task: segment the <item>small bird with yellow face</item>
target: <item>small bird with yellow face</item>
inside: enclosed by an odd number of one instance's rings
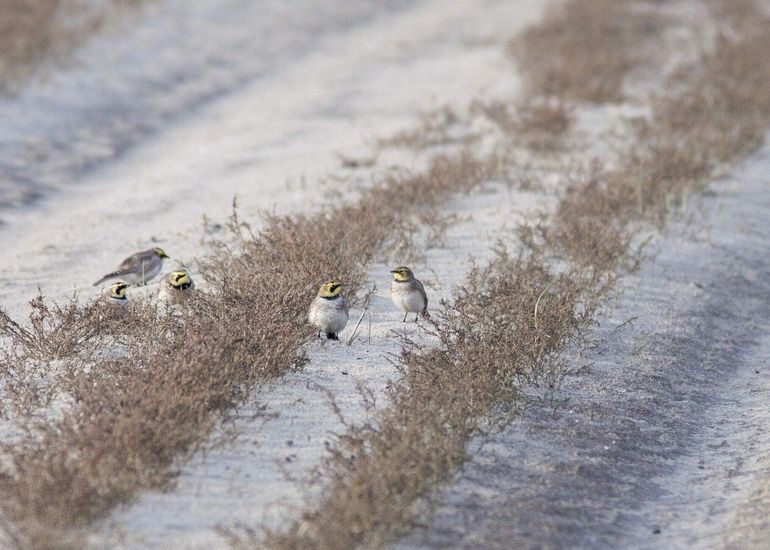
[[[156,247],[151,249],[133,254],[124,260],[114,271],[107,274],[93,284],[93,286],[97,286],[107,280],[111,279],[118,278],[127,283],[135,285],[143,285],[156,276],[162,270],[163,260],[170,257],[160,248]]]
[[[171,272],[164,277],[161,283],[158,295],[160,299],[171,305],[177,305],[185,302],[193,293],[195,286],[193,281],[188,272],[182,268]]]
[[[338,335],[345,327],[349,318],[349,310],[347,301],[340,295],[342,284],[336,281],[330,281],[323,284],[320,288],[316,297],[312,303],[308,315],[309,322],[319,330],[319,338],[322,333],[326,333],[327,339],[338,340]]]
[[[390,271],[393,275],[393,279],[390,286],[390,295],[392,302],[405,314],[402,323],[406,321],[408,313],[415,313],[415,322],[420,314],[427,315],[427,310],[428,300],[426,292],[422,283],[415,278],[411,269],[405,266],[399,266]]]
[[[129,285],[119,280],[118,282],[112,283],[105,292],[103,296],[103,301],[109,305],[124,306],[128,303],[126,292]]]

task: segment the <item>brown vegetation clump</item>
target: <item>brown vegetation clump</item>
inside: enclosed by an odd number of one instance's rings
[[[770,32],[766,18],[746,19],[741,33],[734,37],[723,35],[718,38],[714,51],[705,57],[703,71],[691,76],[687,92],[661,101],[657,104],[654,114],[654,122],[663,126],[671,139],[688,144],[690,148],[703,151],[704,156],[716,164],[732,159],[735,155],[757,147],[765,135],[770,108],[770,98],[767,92],[770,87],[770,65],[767,60],[767,45],[770,41]]]
[[[27,67],[45,52],[51,49],[54,35],[54,24],[59,6],[61,0],[39,0],[32,2],[24,0],[0,0],[0,68],[0,75],[6,78],[15,72],[20,72],[23,67]]]
[[[381,139],[377,142],[380,147],[400,147],[415,150],[424,150],[429,148],[454,144],[466,144],[474,140],[477,136],[467,133],[458,132],[462,128],[457,125],[461,119],[460,115],[452,108],[447,105],[433,110],[423,115],[420,123],[417,127],[399,132],[385,139]]]
[[[487,103],[479,102],[474,102],[471,107],[471,113],[479,113],[499,127],[502,132],[515,143],[533,151],[553,151],[558,149],[562,144],[573,121],[573,111],[563,101],[553,98],[546,99],[538,98],[523,102],[519,105],[515,105],[502,101],[495,101]]]
[[[556,149],[572,123],[572,113],[562,100],[554,101],[531,101],[519,109],[512,128],[513,132],[518,139],[523,140],[524,145],[536,151]]]
[[[595,102],[619,101],[623,96],[623,85],[626,75],[641,62],[640,46],[644,40],[655,33],[657,20],[652,16],[639,14],[630,0],[572,0],[551,8],[540,24],[532,26],[509,44],[509,50],[518,62],[528,79],[527,83],[536,94],[555,96],[565,100],[581,100]]]
[[[95,321],[94,307],[82,308],[77,307],[75,298],[64,306],[48,305],[41,294],[30,301],[31,312],[29,318],[29,326],[25,327],[14,321],[4,312],[0,310],[0,326],[3,336],[8,337],[13,345],[4,352],[14,355],[14,359],[18,361],[30,360],[39,361],[49,361],[72,355],[81,350],[87,342],[91,341],[99,326]],[[10,362],[7,357],[2,365],[9,366]]]
[[[97,32],[118,9],[135,8],[147,0],[124,0],[120,2],[113,1],[96,7],[86,2],[75,0],[0,0],[0,91],[6,91],[13,88],[13,83],[26,77],[44,60],[61,58],[70,52],[87,38]]]
[[[76,300],[58,309],[37,298],[29,329],[2,314],[4,341],[3,369],[10,377],[2,389],[16,412],[31,414],[59,399],[67,402],[54,418],[32,418],[21,424],[24,434],[16,441],[3,447],[4,469],[0,484],[3,512],[21,546],[47,548],[75,538],[71,528],[86,525],[143,488],[161,487],[171,480],[170,467],[202,444],[215,425],[250,394],[256,385],[304,364],[301,348],[315,334],[306,321],[307,308],[320,283],[332,276],[344,282],[351,297],[364,282],[367,262],[400,240],[404,222],[430,214],[452,194],[467,191],[490,178],[490,164],[482,163],[465,154],[436,158],[423,173],[389,178],[366,192],[358,202],[312,216],[267,217],[264,229],[256,234],[234,213],[228,225],[235,244],[214,240],[202,270],[211,290],[199,293],[176,315],[140,301],[118,310],[97,302],[78,307]],[[37,382],[44,371],[48,380],[43,392]]]

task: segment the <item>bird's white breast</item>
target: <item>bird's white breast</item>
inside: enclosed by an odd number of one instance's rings
[[[317,297],[314,301],[309,313],[309,322],[324,332],[333,333],[337,333],[344,329],[349,319],[349,314],[347,305],[343,298],[339,297],[332,299],[328,299]]]
[[[425,301],[418,289],[410,287],[409,283],[391,281],[390,293],[392,301],[401,311],[413,313],[420,313],[424,311],[425,307]]]

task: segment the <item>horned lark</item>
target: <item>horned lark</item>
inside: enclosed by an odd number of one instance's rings
[[[109,279],[120,278],[127,283],[137,285],[143,285],[158,274],[162,267],[163,259],[170,257],[161,249],[156,247],[142,252],[135,253],[124,260],[115,271],[107,274],[93,284],[95,287]]]
[[[126,282],[119,281],[118,282],[112,283],[105,292],[103,298],[104,302],[113,305],[124,305],[128,302],[127,298],[126,291],[129,286]]]
[[[191,291],[195,288],[194,283],[186,270],[180,269],[167,274],[162,280],[159,291],[159,298],[172,305],[180,304],[187,300],[192,293]]]
[[[393,278],[390,288],[390,296],[392,301],[399,309],[405,313],[402,322],[405,322],[408,313],[416,313],[415,322],[420,313],[427,315],[427,310],[428,300],[426,292],[422,283],[414,277],[414,275],[410,268],[403,266],[399,266],[392,270]]]
[[[322,332],[326,334],[327,339],[338,340],[338,333],[344,329],[349,319],[349,311],[347,302],[340,294],[342,284],[335,281],[330,281],[323,284],[320,288],[317,296],[312,303],[309,312],[308,318],[311,324],[315,326],[319,331],[319,338]]]

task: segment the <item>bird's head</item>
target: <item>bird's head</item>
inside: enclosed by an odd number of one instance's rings
[[[121,280],[110,285],[108,292],[110,297],[121,300],[127,300],[126,291],[129,285]]]
[[[403,266],[399,266],[390,271],[393,275],[393,279],[398,282],[406,282],[411,281],[414,277],[413,273],[409,267]]]
[[[176,288],[180,288],[189,286],[192,282],[190,276],[186,270],[178,270],[172,272],[169,276],[169,283],[172,287]]]
[[[321,286],[317,295],[324,298],[333,298],[339,295],[341,291],[342,284],[336,281],[328,281]]]

